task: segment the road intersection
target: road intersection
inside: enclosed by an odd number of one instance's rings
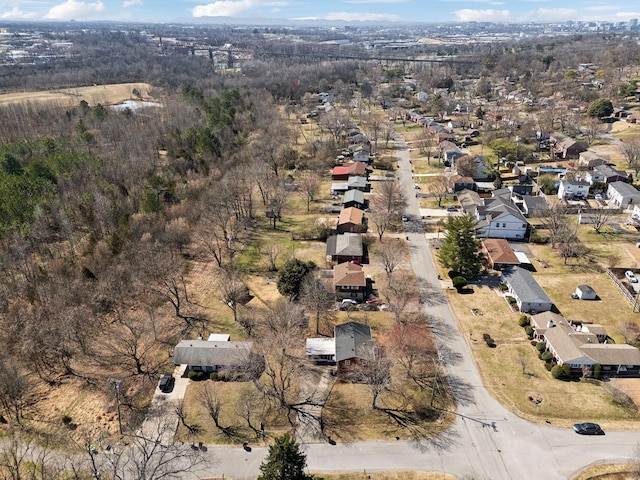
[[[367,472],[392,470],[446,472],[461,478],[480,480],[544,479],[549,480],[567,479],[587,465],[604,462],[625,462],[633,458],[640,433],[631,431],[609,432],[604,436],[578,436],[570,429],[531,423],[520,418],[499,404],[484,387],[467,339],[467,333],[458,331],[459,325],[438,280],[432,253],[423,233],[418,229],[409,228],[406,234],[410,250],[412,267],[420,285],[425,311],[430,319],[437,342],[440,360],[454,391],[458,406],[454,425],[440,435],[423,443],[404,441],[337,443],[313,443],[303,445],[310,472]],[[213,447],[208,452],[216,462],[206,475],[243,480],[255,479],[259,473],[259,466],[267,453],[267,448],[255,448],[250,452],[239,448]],[[398,158],[398,173],[402,188],[409,201],[406,213],[412,218],[420,218],[415,196],[408,148],[402,139],[396,139]]]

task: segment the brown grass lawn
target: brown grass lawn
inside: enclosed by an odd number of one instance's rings
[[[553,424],[567,426],[583,418],[596,418],[606,426],[620,428],[634,428],[640,425],[636,407],[626,403],[614,404],[608,385],[604,383],[564,382],[553,380],[527,339],[523,329],[518,325],[519,313],[512,312],[506,302],[494,291],[485,286],[473,285],[474,294],[461,295],[452,290],[447,291],[460,323],[462,334],[468,337],[486,386],[501,402],[530,420],[551,420]],[[533,257],[545,261],[546,268],[536,260],[532,260],[538,271],[533,275],[565,317],[574,320],[601,323],[616,341],[621,341],[620,329],[623,323],[637,320],[631,308],[617,288],[604,272],[604,264],[573,260],[574,265],[563,265],[562,259],[546,245],[529,245]],[[611,251],[619,252],[627,266],[636,267],[635,258],[625,252],[628,245],[619,243],[591,244],[597,260],[605,261]],[[571,299],[570,295],[580,284],[590,284],[598,294],[599,300],[590,302]],[[497,348],[489,349],[481,338],[484,333],[491,335],[497,343]],[[534,395],[542,398],[539,408],[528,398]],[[471,313],[471,308],[479,308],[483,315],[474,317]],[[521,358],[525,364],[525,372],[522,371]],[[557,408],[562,403],[563,409]]]
[[[632,480],[637,478],[637,475],[632,471],[632,467],[628,464],[603,464],[601,465],[591,466],[583,470],[571,478],[571,480]]]
[[[320,477],[327,480],[456,480],[457,477],[446,473],[434,472],[415,472],[400,471],[396,472],[377,472],[355,473],[330,473],[314,472]]]
[[[136,87],[145,99],[151,98],[152,86],[145,83],[123,83],[117,84],[81,87],[53,90],[38,92],[28,92],[5,94],[0,95],[0,105],[6,105],[14,103],[50,103],[62,106],[74,106],[79,104],[83,100],[87,101],[90,105],[96,105],[97,103],[110,104],[116,104],[129,99],[133,99],[132,90]]]

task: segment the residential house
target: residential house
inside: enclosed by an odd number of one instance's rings
[[[518,266],[520,263],[515,253],[507,241],[503,239],[495,239],[490,238],[482,240],[482,250],[491,268],[495,270],[500,270],[514,266]]]
[[[343,201],[342,201],[344,208],[354,207],[358,208],[363,209],[365,208],[366,202],[363,191],[353,189],[346,191],[343,197]]]
[[[501,238],[517,240],[524,240],[527,234],[529,223],[522,213],[511,201],[504,197],[500,196],[484,199],[482,204],[477,206],[475,210],[475,216],[477,220],[477,236],[485,238]]]
[[[350,149],[352,151],[352,155],[353,161],[357,162],[361,162],[367,164],[371,163],[370,151],[370,147],[365,144],[359,144],[356,148]]]
[[[569,364],[573,373],[582,374],[584,368],[592,369],[597,365],[601,365],[601,375],[606,377],[613,376],[631,376],[635,377],[640,375],[640,350],[630,345],[605,343],[607,339],[606,331],[602,325],[597,324],[573,322],[569,321],[560,315],[549,316],[549,311],[544,314],[532,316],[532,323],[536,337],[544,340],[548,350],[552,353],[558,365]]]
[[[628,180],[628,176],[626,172],[615,169],[605,164],[594,167],[594,171],[600,172],[603,176],[603,181],[608,184],[615,182],[625,182]]]
[[[458,202],[465,212],[473,214],[477,206],[482,204],[482,200],[478,193],[474,191],[466,189],[467,190],[462,190],[457,193],[457,198]]]
[[[371,186],[366,177],[362,176],[351,176],[347,181],[347,189],[350,190],[354,189],[359,190],[363,192],[369,192]]]
[[[640,192],[635,187],[625,182],[620,181],[609,184],[606,194],[608,199],[610,199],[612,203],[621,208],[625,209],[636,204],[640,203]]]
[[[250,358],[253,342],[219,341],[197,340],[181,340],[174,348],[172,360],[174,365],[186,365],[189,370],[208,372],[228,371],[233,372],[245,369]]]
[[[305,351],[307,359],[317,364],[335,364],[336,358],[336,353],[335,338],[328,338],[324,337],[322,338],[307,338],[306,341]]]
[[[550,153],[551,157],[565,158],[577,158],[581,152],[587,151],[587,146],[584,142],[579,142],[558,132],[555,132],[550,135]]]
[[[439,149],[442,153],[441,154],[441,158],[445,164],[450,166],[454,164],[456,159],[464,155],[464,153],[453,143],[449,141],[444,141],[439,144]]]
[[[549,206],[547,201],[544,196],[538,196],[524,195],[521,197],[522,201],[522,207],[525,217],[535,217],[545,213]]]
[[[594,182],[606,183],[606,179],[605,174],[597,170],[593,169],[593,170],[588,171],[585,176],[585,181],[589,182],[592,186]]]
[[[352,262],[344,262],[333,267],[333,283],[334,289],[337,299],[350,299],[361,302],[368,296],[369,285],[362,266]]]
[[[364,215],[364,211],[355,207],[349,207],[343,209],[340,213],[337,225],[337,231],[340,233],[350,232],[355,233],[359,233],[366,232],[366,223]]]
[[[451,182],[453,193],[456,193],[465,190],[476,191],[477,187],[474,179],[470,177],[462,176],[457,175],[452,178]]]
[[[534,313],[548,311],[552,309],[553,303],[548,296],[536,281],[530,272],[522,268],[515,266],[502,271],[501,280],[507,287],[509,292],[516,300],[519,310],[524,313]]]
[[[332,235],[327,238],[326,254],[327,258],[339,264],[346,262],[362,262],[363,256],[363,244],[361,235],[354,233],[346,233],[338,235]]]
[[[588,149],[587,151],[579,153],[578,167],[590,169],[600,165],[604,165],[608,162],[597,153]]]
[[[348,185],[347,182],[335,182],[337,183],[332,183],[330,187],[330,191],[332,195],[341,195],[345,193],[348,189]]]
[[[336,166],[332,171],[332,180],[347,180],[351,176],[367,176],[367,170],[366,165],[362,162],[350,162],[343,165]]]
[[[338,374],[343,374],[348,373],[354,366],[374,359],[377,346],[377,342],[373,339],[370,327],[356,322],[349,322],[334,327],[335,350],[335,358]]]
[[[581,199],[587,198],[591,184],[585,181],[569,180],[561,180],[558,190],[558,198],[562,200],[564,199],[568,200]]]

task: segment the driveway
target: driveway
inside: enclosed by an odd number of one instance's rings
[[[317,443],[325,441],[321,420],[321,411],[333,387],[335,380],[335,376],[331,374],[335,367],[331,366],[311,366],[305,369],[303,383],[300,387],[300,400],[301,405],[298,412],[298,424],[296,428],[296,439],[301,444]]]

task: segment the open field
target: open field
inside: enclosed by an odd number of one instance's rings
[[[152,85],[145,83],[121,83],[123,84],[99,85],[35,92],[27,92],[4,94],[0,95],[0,106],[4,106],[17,103],[44,103],[55,104],[61,106],[77,106],[83,99],[92,106],[98,103],[107,104],[116,104],[128,99],[134,99],[132,92],[136,88],[144,99],[154,98],[151,93]]]

